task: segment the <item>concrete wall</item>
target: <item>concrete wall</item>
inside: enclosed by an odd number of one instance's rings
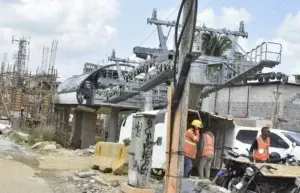
[[[215,93],[213,93],[208,97],[203,100],[201,109],[204,111],[213,112],[217,112],[221,115],[245,116],[252,117],[261,117],[267,119],[272,119],[275,108],[275,100],[273,92],[277,90],[283,93],[279,98],[278,103],[279,116],[287,120],[289,122],[280,124],[281,128],[291,130],[300,131],[300,85],[290,84],[285,85],[277,83],[270,83],[268,84],[251,84],[243,86],[236,86],[228,88],[225,88]]]

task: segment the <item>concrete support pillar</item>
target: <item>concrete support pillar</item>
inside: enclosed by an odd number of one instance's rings
[[[150,91],[146,92],[145,101],[144,107],[144,111],[148,111],[153,110],[153,90],[148,90]]]
[[[95,136],[96,130],[97,124],[96,126],[97,120],[97,115],[96,113],[84,112],[83,113],[82,118],[81,135],[81,147],[82,149],[87,148],[91,145],[94,145],[95,143]]]
[[[118,140],[117,137],[117,133],[119,129],[117,128],[119,127],[118,124],[119,111],[121,111],[117,108],[112,108],[110,116],[110,119],[108,125],[109,126],[108,129],[109,129],[108,132],[108,141],[111,142],[116,142]]]
[[[190,90],[189,99],[188,108],[191,109],[195,110],[198,105],[199,98],[202,91],[204,87],[205,86],[193,84],[190,84]]]
[[[137,113],[133,118],[132,130],[131,137],[131,143],[129,149],[128,158],[129,164],[128,181],[128,185],[135,188],[144,189],[148,189],[149,182],[151,170],[152,160],[152,155],[154,142],[155,120],[155,115],[144,114],[142,113]]]
[[[68,131],[69,127],[69,120],[70,108],[69,107],[65,107],[64,110],[63,114],[64,120],[63,119],[64,123],[63,128],[64,131]]]
[[[72,126],[72,132],[71,137],[72,145],[74,148],[79,149],[81,146],[81,128],[82,124],[83,112],[78,111],[74,111],[73,115]]]

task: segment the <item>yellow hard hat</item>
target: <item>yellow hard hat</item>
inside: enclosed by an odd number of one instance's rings
[[[202,126],[202,122],[201,121],[196,119],[197,120],[193,120],[191,124],[191,125],[196,127],[200,128],[204,127]]]

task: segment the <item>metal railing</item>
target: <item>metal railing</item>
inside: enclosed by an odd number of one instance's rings
[[[251,59],[247,61],[251,61],[257,63],[258,63],[262,61],[271,61],[280,63],[281,62],[282,46],[280,43],[270,42],[263,42],[263,43],[259,45],[255,48],[251,50],[252,51],[246,53],[245,58]],[[272,51],[270,50],[270,46],[275,46],[277,47],[277,51]],[[275,56],[273,58],[269,58],[270,56],[271,55]]]

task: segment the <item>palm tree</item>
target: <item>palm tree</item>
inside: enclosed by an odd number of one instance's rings
[[[209,56],[214,56],[219,57],[224,56],[226,52],[229,48],[231,46],[232,42],[228,37],[220,34],[212,33],[214,32],[210,32],[208,33],[204,33],[202,36],[202,48],[201,46],[202,52],[203,54]],[[206,74],[210,74],[212,75],[216,73],[218,71],[219,65],[215,65],[206,68]]]
[[[228,49],[232,42],[228,37],[220,34],[216,34],[211,32],[209,33],[204,33],[202,36],[202,50],[203,54],[210,56],[217,56],[215,57],[223,56]]]

